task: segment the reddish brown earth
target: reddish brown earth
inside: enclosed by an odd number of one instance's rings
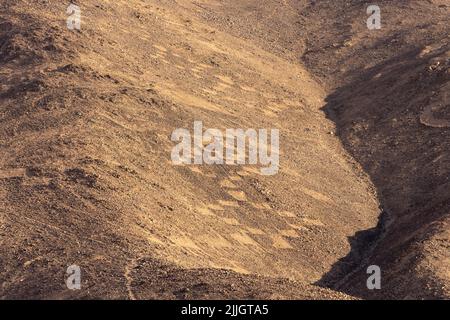
[[[425,1],[377,1],[382,10],[382,30],[367,30],[366,1],[246,0],[174,0],[82,1],[82,30],[73,32],[66,27],[67,1],[1,0],[0,15],[0,297],[4,299],[94,299],[230,299],[349,299],[353,298],[438,299],[450,298],[449,216],[450,212],[449,57],[449,0]],[[258,166],[174,166],[169,156],[175,143],[169,138],[176,128],[191,128],[199,119],[209,128],[276,128],[280,130],[280,172],[274,176],[260,176]],[[82,290],[73,291],[66,289],[66,267],[75,264],[82,268]],[[367,290],[368,265],[380,265],[382,272],[382,290]]]

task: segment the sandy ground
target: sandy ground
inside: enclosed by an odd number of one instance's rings
[[[67,1],[4,1],[0,10],[0,298],[199,299],[224,298],[252,299],[449,298],[449,231],[449,90],[448,1],[381,1],[383,29],[370,32],[366,25],[366,4],[360,1],[214,0],[83,1],[81,31],[71,31],[66,27]],[[275,128],[280,130],[280,171],[274,176],[260,175],[259,166],[195,165],[176,166],[171,162],[172,132],[178,128],[192,129],[194,121],[202,121],[207,128]],[[366,267],[375,264],[383,270],[383,290],[369,291],[366,286]],[[66,289],[66,267],[75,264],[82,268],[82,290],[73,291]]]

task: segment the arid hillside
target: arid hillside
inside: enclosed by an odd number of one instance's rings
[[[0,11],[0,298],[207,299],[215,298],[270,299],[448,298],[450,281],[449,232],[450,111],[448,107],[449,71],[449,1],[379,1],[383,19],[382,30],[367,30],[366,1],[246,0],[175,0],[79,1],[81,30],[67,29],[67,1],[1,0]],[[279,169],[276,175],[261,175],[260,165],[175,165],[171,159],[173,131],[182,128],[193,131],[194,121],[202,121],[205,129],[278,129],[280,133]],[[383,274],[381,291],[366,289],[366,267],[379,264]],[[66,286],[67,266],[79,265],[82,273],[81,290],[70,291]]]

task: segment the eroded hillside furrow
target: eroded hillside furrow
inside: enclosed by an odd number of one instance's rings
[[[368,298],[431,298],[448,297],[449,269],[448,240],[450,196],[449,189],[450,164],[449,159],[450,136],[446,123],[450,118],[447,94],[450,88],[448,20],[450,4],[446,1],[436,1],[380,2],[383,21],[382,29],[374,32],[367,29],[360,19],[366,6],[360,1],[323,1],[303,12],[303,16],[317,22],[306,31],[318,40],[311,43],[313,47],[303,56],[303,60],[313,74],[323,79],[332,92],[327,99],[327,104],[324,110],[337,125],[337,132],[345,146],[370,176],[378,191],[381,203],[389,213],[391,222],[381,238],[375,240],[376,245],[370,253],[349,255],[344,261],[353,266],[342,279],[335,279],[335,284],[347,293]],[[367,277],[366,270],[369,265],[379,265],[383,271],[383,290],[368,291],[364,282]],[[363,234],[352,243],[353,251],[357,252],[371,244]],[[342,263],[337,263],[333,269],[323,280],[336,277],[336,272],[342,271]],[[330,29],[330,37],[317,36],[322,29]],[[420,21],[408,18],[415,12],[422,12]],[[331,24],[346,26],[345,33],[333,28]],[[339,17],[335,19],[312,19],[329,15]],[[319,61],[329,61],[325,66]]]
[[[371,70],[371,75],[346,88],[340,89],[330,97],[327,107],[330,115],[339,125],[339,133],[345,144],[369,172],[380,193],[381,202],[391,213],[393,220],[383,238],[378,244],[368,261],[363,262],[366,267],[371,264],[383,265],[386,273],[385,286],[393,297],[416,297],[419,293],[421,298],[445,296],[448,270],[448,255],[446,241],[442,241],[448,229],[449,185],[449,162],[447,150],[450,145],[448,130],[444,127],[434,127],[426,126],[420,121],[421,113],[424,107],[433,103],[441,106],[441,117],[448,118],[444,97],[449,88],[449,59],[447,46],[438,46],[431,54],[425,54],[416,51],[392,61],[392,65],[385,65]],[[370,296],[363,286],[357,289],[357,284],[366,276],[363,267],[360,274],[346,284],[347,290],[356,294],[357,290]],[[432,246],[433,259],[429,260],[428,253]],[[395,96],[396,100],[389,103],[389,96]],[[368,106],[364,112],[359,111],[362,105]],[[437,63],[440,67],[435,70],[432,66]],[[410,292],[411,288],[416,288],[416,293]],[[397,84],[392,86],[394,78]],[[367,105],[364,101],[370,101]]]
[[[401,33],[403,25],[375,34],[366,31],[363,1],[297,1],[163,0],[82,1],[80,30],[67,29],[67,1],[4,0],[0,12],[0,298],[213,299],[348,299],[352,295],[366,298],[445,297],[448,280],[445,249],[448,244],[448,128],[439,124],[449,119],[445,93],[448,89],[448,57],[443,10],[448,7],[408,2],[407,10],[419,9],[438,21],[425,31]],[[192,130],[200,120],[205,129],[276,129],[280,131],[279,169],[276,175],[262,175],[259,165],[175,165],[170,156],[176,143],[170,138],[177,129]],[[383,291],[367,292],[365,269],[371,263],[383,267]],[[68,290],[65,282],[67,266],[78,265],[82,271],[81,291]],[[393,23],[404,7],[382,0]],[[392,217],[387,229],[380,218],[380,201]],[[337,28],[323,35],[331,22]],[[378,52],[374,55],[367,53],[367,46]],[[408,19],[406,28],[416,23]]]

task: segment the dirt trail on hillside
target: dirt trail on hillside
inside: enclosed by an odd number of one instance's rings
[[[449,118],[445,95],[448,77],[447,2],[421,4],[412,0],[405,7],[384,2],[387,16],[398,29],[387,27],[377,34],[364,30],[366,15],[361,1],[205,1],[171,0],[95,2],[83,1],[81,31],[66,29],[66,1],[35,2],[5,0],[0,10],[0,298],[216,299],[221,298],[258,299],[348,299],[353,296],[367,298],[440,298],[448,296],[448,127],[441,124]],[[172,132],[182,127],[192,132],[194,121],[202,121],[206,128],[280,129],[280,170],[275,176],[262,176],[258,166],[196,165],[175,166],[171,161]],[[367,292],[365,265],[378,263],[383,269],[383,291]],[[65,282],[67,267],[74,264],[82,268],[82,291],[68,291]],[[420,33],[405,32],[417,22],[402,20],[403,10],[420,10],[425,20]],[[388,226],[379,218],[383,211],[389,213]]]

